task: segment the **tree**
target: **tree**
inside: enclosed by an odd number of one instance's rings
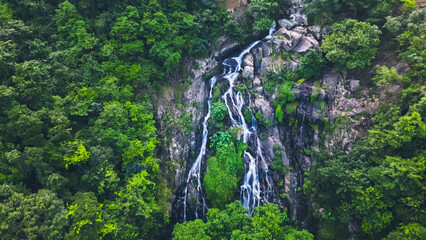
[[[299,73],[301,78],[308,79],[312,78],[317,79],[321,76],[321,72],[324,65],[324,60],[321,54],[311,50],[304,56],[300,60],[300,66],[298,70]]]
[[[248,210],[242,207],[239,200],[229,204],[222,210],[211,208],[207,214],[207,222],[205,223],[200,220],[191,221],[176,225],[173,232],[173,239],[194,239],[195,235],[203,239],[272,239],[282,240],[287,239],[296,239],[313,240],[313,235],[309,233],[305,230],[299,231],[287,224],[289,220],[286,213],[281,211],[277,204],[267,204],[255,208],[253,217],[248,215]]]
[[[72,197],[72,203],[68,205],[68,212],[66,218],[70,220],[71,224],[70,230],[65,237],[67,239],[96,239],[98,234],[104,226],[109,216],[102,210],[103,204],[98,203],[96,196],[91,192],[86,193],[78,192]]]
[[[68,225],[68,221],[66,218],[67,211],[64,207],[63,201],[58,198],[55,193],[45,189],[40,190],[36,193],[25,196],[24,194],[15,191],[7,185],[0,186],[2,192],[0,198],[7,197],[4,201],[0,202],[0,233],[2,237],[9,239],[62,239],[65,234],[65,229]],[[6,187],[9,191],[4,191]],[[7,192],[7,196],[2,195]]]
[[[226,204],[232,200],[234,193],[238,188],[238,183],[244,173],[244,167],[241,158],[243,151],[241,151],[241,144],[239,144],[234,140],[229,132],[220,132],[211,137],[211,142],[210,147],[215,149],[215,154],[207,160],[207,164],[208,170],[204,178],[203,184],[205,188],[207,196],[214,207],[219,208],[224,208]]]
[[[334,63],[337,69],[342,70],[348,70],[363,69],[369,66],[370,63],[374,58],[377,51],[377,47],[379,43],[379,37],[381,32],[376,26],[363,22],[358,22],[357,20],[347,19],[333,25],[333,33],[327,36],[326,37],[320,49],[325,53],[325,57],[330,61]]]
[[[376,83],[377,86],[383,86],[395,84],[401,84],[403,77],[399,75],[395,67],[388,68],[385,66],[381,66],[377,65],[376,68],[376,74],[373,79]]]

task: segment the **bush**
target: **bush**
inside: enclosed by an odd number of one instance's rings
[[[227,106],[223,103],[219,101],[212,104],[211,111],[213,116],[217,121],[221,121],[224,120],[227,114]]]
[[[368,23],[362,22],[352,19],[347,19],[333,25],[333,34],[327,35],[320,49],[325,53],[326,58],[335,64],[338,70],[346,70],[363,69],[369,66],[370,63],[374,58],[377,51],[377,47],[380,41],[379,37],[381,33],[377,26],[373,26]]]
[[[292,91],[293,82],[289,81],[284,81],[284,83],[280,85],[278,89],[278,93],[275,101],[277,105],[283,105],[287,102],[294,101],[295,99],[295,95]]]
[[[314,78],[319,78],[321,74],[321,70],[322,70],[324,64],[324,60],[320,54],[312,50],[311,49],[300,61],[300,66],[298,71],[300,79],[301,78],[307,79]]]
[[[376,74],[373,79],[376,83],[377,86],[385,85],[384,86],[395,84],[400,84],[403,79],[403,76],[398,74],[397,69],[396,71],[395,67],[391,67],[390,69],[385,66],[381,66],[377,65],[376,69],[377,67]]]
[[[295,101],[296,102],[291,102],[286,105],[286,112],[289,114],[295,113],[298,105],[299,105],[299,102]]]
[[[283,119],[283,112],[281,108],[281,105],[280,105],[276,108],[275,115],[275,116],[280,123],[282,123]]]
[[[238,188],[238,183],[244,173],[244,166],[241,159],[241,155],[246,147],[244,144],[234,144],[230,132],[219,132],[211,137],[211,142],[210,146],[216,150],[213,156],[207,160],[207,172],[204,178],[203,185],[204,185],[207,196],[213,207],[222,208],[232,200],[235,192]]]

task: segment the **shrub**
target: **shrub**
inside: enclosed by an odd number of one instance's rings
[[[319,78],[321,74],[321,71],[324,65],[324,60],[320,54],[312,50],[311,49],[300,61],[300,66],[298,71],[299,75],[299,77],[306,79],[315,78]]]
[[[275,116],[280,123],[282,123],[283,119],[283,116],[284,114],[281,108],[281,105],[280,105],[276,108],[275,115]]]
[[[376,83],[377,86],[386,85],[399,84],[403,81],[403,76],[398,74],[397,69],[396,71],[395,67],[391,67],[390,69],[385,66],[381,66],[377,65],[376,69],[377,67],[376,74],[373,79]]]
[[[232,134],[228,131],[226,132],[219,132],[210,138],[211,142],[210,146],[215,149],[214,156],[208,159],[207,164],[207,172],[204,178],[203,184],[205,188],[207,196],[213,207],[222,208],[233,199],[234,193],[238,188],[238,183],[244,173],[244,167],[241,156],[247,146],[243,143],[234,144]]]
[[[334,63],[339,70],[344,70],[363,69],[367,67],[374,58],[377,51],[377,47],[380,41],[379,37],[381,33],[377,26],[373,26],[368,23],[362,22],[352,19],[347,19],[333,25],[333,34],[327,35],[320,49],[324,52],[327,59]]]
[[[212,114],[217,121],[221,121],[224,120],[227,114],[227,108],[225,104],[219,101],[212,104],[211,110]]]

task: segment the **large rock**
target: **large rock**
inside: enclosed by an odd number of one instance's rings
[[[257,77],[255,77],[253,81],[252,85],[254,92],[258,94],[262,94],[264,89],[259,78]]]
[[[276,45],[277,50],[281,50],[288,51],[292,50],[299,42],[303,35],[297,32],[288,30],[285,28],[280,28],[274,35],[271,39],[271,40],[274,44],[275,47]]]
[[[283,28],[290,29],[294,27],[295,23],[287,19],[282,19],[278,20],[278,22],[279,26]]]
[[[274,112],[271,106],[268,101],[267,101],[262,97],[255,99],[254,104],[255,108],[261,111],[264,117],[271,119],[275,118],[274,117]]]
[[[262,52],[264,57],[266,57],[270,56],[273,52],[272,43],[271,41],[266,41],[268,42],[263,42],[262,47]]]
[[[227,54],[236,49],[241,45],[237,42],[232,41],[229,37],[224,36],[220,38],[219,39],[219,46],[218,50],[212,53],[212,56],[215,58],[222,58],[226,56]]]
[[[254,68],[251,66],[248,66],[244,67],[244,69],[242,75],[243,78],[253,78],[254,76]]]
[[[319,44],[317,40],[315,38],[311,37],[302,37],[301,39],[293,49],[294,50],[300,53],[306,53],[309,49],[313,49],[317,51],[319,50]]]
[[[244,67],[248,66],[252,67],[254,66],[253,59],[253,55],[251,54],[246,54],[243,60],[243,65]]]
[[[357,90],[357,89],[360,85],[360,81],[358,80],[349,80],[349,90],[353,92]]]

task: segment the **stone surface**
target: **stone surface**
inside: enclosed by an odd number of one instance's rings
[[[278,20],[278,22],[279,26],[283,28],[290,29],[294,27],[295,23],[290,20],[286,19],[282,19]]]
[[[302,37],[301,39],[293,49],[294,50],[300,53],[306,53],[308,50],[313,49],[317,51],[319,50],[319,44],[317,40],[315,38],[311,37]]]
[[[254,76],[254,68],[251,66],[248,66],[244,67],[244,69],[242,75],[243,78],[253,78]]]
[[[253,55],[249,53],[250,54],[246,54],[244,57],[243,62],[243,67],[249,66],[253,67],[254,66],[253,59]]]
[[[357,90],[357,89],[360,85],[360,81],[358,80],[348,80],[349,82],[349,90],[353,92]]]
[[[266,57],[270,56],[273,52],[272,43],[271,41],[267,41],[262,44],[262,52],[264,57]]]

